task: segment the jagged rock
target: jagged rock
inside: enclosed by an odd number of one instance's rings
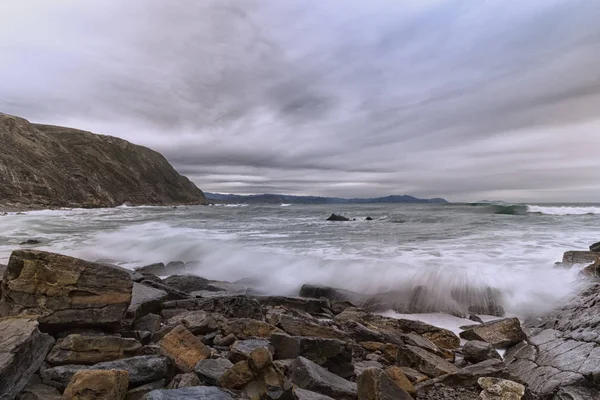
[[[120,399],[124,399],[126,395],[129,382],[128,372],[123,370],[81,370],[74,374],[65,390],[64,395],[65,400],[76,400],[84,398],[89,400]]]
[[[329,316],[332,314],[330,302],[324,298],[315,299],[311,298],[285,297],[283,296],[262,296],[257,298],[262,306],[275,307],[282,307],[286,309],[292,309],[304,311],[314,316],[320,316],[325,315]]]
[[[215,400],[235,400],[240,398],[229,391],[214,387],[196,386],[198,387],[188,387],[179,389],[171,390],[166,389],[153,391],[146,395],[145,400],[171,400],[192,399]]]
[[[157,381],[146,384],[133,389],[129,390],[126,395],[125,400],[144,400],[146,395],[151,391],[164,388],[165,384],[165,378]]]
[[[242,318],[236,318],[234,319],[230,319],[223,325],[222,330],[224,335],[234,334],[237,338],[242,340],[257,337],[263,337],[270,338],[271,334],[275,332],[282,332],[281,330],[265,322],[252,319]]]
[[[338,400],[352,400],[356,399],[357,393],[357,387],[355,383],[346,380],[330,372],[313,362],[303,357],[298,357],[290,366],[292,382],[302,389],[305,389],[326,395]]]
[[[350,221],[350,219],[344,216],[335,214],[331,214],[331,216],[327,218],[327,221]]]
[[[481,400],[480,395],[479,397],[480,390],[469,388],[447,386],[438,382],[427,387],[427,392],[417,389],[416,400]]]
[[[258,348],[263,348],[267,349],[271,348],[269,339],[249,339],[245,340],[236,341],[231,348],[229,354],[229,360],[233,363],[244,360],[248,359],[252,351]]]
[[[298,318],[290,315],[282,314],[279,319],[278,327],[287,333],[294,336],[311,336],[323,338],[341,339],[346,337],[345,333],[332,326],[327,326],[317,322],[302,318]]]
[[[600,242],[597,242],[589,246],[590,251],[595,252],[600,252]]]
[[[410,394],[403,389],[382,370],[374,368],[371,368],[364,371],[357,379],[358,400],[412,400]]]
[[[411,395],[415,395],[416,391],[413,384],[402,369],[401,367],[392,366],[385,369],[385,373],[399,386]]]
[[[475,340],[484,341],[498,348],[511,346],[521,341],[526,340],[526,336],[521,327],[520,321],[516,318],[505,318],[507,319],[496,320],[473,326],[466,330],[460,333],[460,337],[466,340]]]
[[[142,317],[135,320],[133,324],[133,329],[140,331],[145,331],[150,332],[151,337],[152,336],[161,329],[161,317],[158,315],[150,313],[145,315]]]
[[[133,356],[136,352],[142,348],[141,343],[134,339],[115,336],[99,335],[90,336],[86,335],[73,334],[58,340],[48,355],[46,360],[51,364],[55,365],[74,364],[93,364]]]
[[[63,400],[63,397],[57,389],[53,387],[39,383],[37,384],[30,384],[26,386],[16,399],[18,400]]]
[[[290,336],[286,334],[274,333],[271,337],[271,344],[274,349],[274,357],[277,359],[290,359],[302,356],[310,360],[336,374],[345,378],[350,377],[354,375],[354,367],[352,364],[352,349],[350,344],[336,339],[327,339],[312,337]]]
[[[249,365],[248,361],[244,360],[246,361],[241,361],[235,364],[230,368],[224,372],[218,380],[218,386],[228,389],[240,389],[250,383],[254,378],[254,374]]]
[[[399,366],[411,367],[431,377],[435,377],[446,374],[457,372],[458,368],[444,359],[419,347],[407,345],[400,348],[397,361]]]
[[[218,359],[207,359],[199,361],[195,367],[195,372],[200,379],[201,382],[207,385],[216,385],[223,374],[233,366],[233,363],[227,359],[220,358]]]
[[[399,367],[402,371],[411,382],[411,383],[416,384],[423,382],[430,379],[427,375],[423,374],[420,372],[408,367]]]
[[[44,369],[41,372],[41,377],[44,384],[56,387],[61,391],[65,388],[75,373],[80,370],[87,370],[91,369],[98,370],[126,370],[129,374],[129,380],[131,388],[165,378],[168,374],[168,363],[166,357],[160,356],[146,355],[148,356],[139,356],[107,362],[99,363],[92,366],[78,365],[67,365]]]
[[[132,291],[132,283],[128,274],[122,270],[57,254],[33,250],[17,250],[12,253],[1,287],[0,316],[24,314],[37,315],[41,326],[50,329],[58,329],[62,327],[95,326],[114,328],[120,324],[131,301]]]
[[[498,378],[484,377],[478,379],[478,384],[483,390],[479,396],[484,400],[521,400],[525,393],[525,387],[517,382]]]
[[[600,258],[600,253],[593,251],[568,251],[563,254],[562,264],[568,266],[574,264],[584,264],[597,263]]]
[[[160,313],[162,303],[168,296],[167,292],[141,283],[133,282],[132,298],[131,303],[127,310],[127,316],[132,319],[138,319],[150,313],[156,314]]]
[[[445,359],[453,359],[453,352],[447,351],[443,351],[439,348],[432,342],[426,338],[422,336],[412,333],[407,334],[402,334],[398,337],[403,341],[404,344],[419,347]],[[395,360],[397,355],[398,350],[398,346],[391,344],[386,344],[383,349],[384,355],[389,354],[386,358],[392,357],[391,360]]]
[[[294,400],[334,400],[334,399],[328,396],[322,395],[322,394],[299,388],[297,388],[293,390],[294,396]]]
[[[465,360],[470,363],[478,363],[490,359],[501,359],[500,355],[492,345],[486,342],[482,341],[473,340],[465,343],[463,347],[463,355]]]
[[[0,318],[0,399],[14,399],[19,392],[27,385],[30,379],[42,364],[54,341],[52,337],[39,331],[37,322],[31,319],[23,318]]]
[[[161,353],[171,359],[178,369],[186,373],[191,372],[199,361],[204,359],[210,357],[211,353],[210,349],[203,344],[200,340],[184,327],[179,325],[161,339],[159,345],[161,349]]]

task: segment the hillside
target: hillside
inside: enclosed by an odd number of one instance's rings
[[[110,207],[128,203],[136,205],[206,204],[207,200],[202,191],[185,177],[178,174],[162,155],[150,149],[113,137],[63,127],[33,124],[24,119],[0,113],[0,205],[13,205],[33,207]]]
[[[407,195],[393,195],[384,197],[368,198],[346,198],[330,197],[285,195],[273,194],[245,195],[206,193],[206,196],[209,201],[217,203],[236,203],[259,204],[356,204],[383,203],[427,203],[442,204],[449,202],[443,198],[422,199]]]

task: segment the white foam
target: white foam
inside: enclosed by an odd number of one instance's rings
[[[600,207],[588,206],[583,207],[565,206],[557,206],[553,207],[547,206],[542,206],[528,205],[527,209],[529,213],[537,213],[549,215],[593,215],[600,214]]]

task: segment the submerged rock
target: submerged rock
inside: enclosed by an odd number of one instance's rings
[[[331,216],[327,218],[327,221],[350,221],[350,219],[344,216],[335,214],[331,214]]]

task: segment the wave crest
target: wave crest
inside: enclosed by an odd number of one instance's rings
[[[527,208],[527,212],[532,213],[536,213],[548,215],[593,215],[600,214],[600,207],[588,206],[584,207],[568,206],[553,206],[555,207],[542,206],[529,205]]]

